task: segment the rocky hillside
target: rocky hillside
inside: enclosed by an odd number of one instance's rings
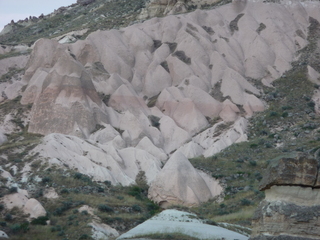
[[[1,218],[0,226],[14,239],[20,239],[19,235],[31,236],[35,239],[45,233],[51,239],[114,238],[156,213],[160,209],[175,206],[186,207],[210,221],[225,221],[250,227],[250,219],[256,206],[263,196],[258,190],[258,183],[270,159],[292,152],[305,152],[318,159],[319,124],[320,44],[320,18],[318,1],[218,1],[97,1],[81,1],[66,8],[62,8],[49,15],[9,24],[1,34],[0,65],[0,102]],[[31,29],[43,29],[31,34]],[[88,234],[87,228],[91,229],[93,234]]]

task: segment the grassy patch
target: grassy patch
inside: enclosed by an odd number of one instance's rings
[[[158,233],[150,234],[135,236],[134,238],[141,238],[158,239],[171,239],[188,240],[207,240],[203,238],[201,238],[193,237],[182,233],[177,231],[178,232],[168,233]],[[210,238],[210,240],[216,240],[211,238]]]

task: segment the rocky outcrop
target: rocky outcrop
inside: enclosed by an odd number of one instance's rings
[[[250,240],[278,240],[282,239],[291,240],[308,240],[319,239],[320,227],[320,208],[319,167],[318,160],[304,156],[294,156],[290,157],[284,157],[276,159],[271,162],[261,183],[261,190],[264,190],[266,197],[260,204],[253,217],[253,229]]]
[[[188,12],[187,11],[202,7],[203,6],[208,6],[216,3],[220,1],[218,0],[152,0],[147,4],[146,8],[142,9],[142,10],[139,17],[141,19],[145,19],[149,18],[175,14]]]
[[[318,164],[318,160],[304,156],[300,156],[296,157],[281,157],[283,158],[273,160],[269,165],[268,169],[265,174],[260,184],[260,190],[266,190],[275,185],[286,186],[293,186],[320,187],[320,183],[318,178],[319,170]]]
[[[28,192],[25,190],[18,189],[18,192],[7,195],[6,195],[0,199],[1,202],[4,203],[5,207],[10,210],[15,207],[20,208],[24,213],[28,215],[29,220],[40,217],[40,216],[44,216],[47,214],[40,202],[33,198],[29,198]]]
[[[152,183],[148,192],[148,197],[162,207],[165,208],[171,205],[178,204],[189,206],[197,205],[203,202],[205,202],[221,194],[222,188],[217,181],[206,174],[195,169],[184,155],[177,150],[171,157]]]
[[[308,16],[314,16],[313,8],[306,4],[283,5],[280,9],[278,4],[249,1],[239,14],[235,9],[235,3],[206,11],[199,10],[185,15],[172,15],[165,18],[156,18],[118,30],[98,31],[91,34],[85,40],[70,44],[61,44],[55,41],[42,39],[36,42],[23,78],[29,83],[20,102],[26,104],[33,103],[29,131],[46,135],[50,133],[62,133],[87,138],[100,125],[109,124],[123,131],[123,138],[126,144],[134,147],[145,137],[149,138],[154,145],[169,153],[190,141],[191,137],[209,126],[210,120],[218,117],[227,122],[236,121],[240,116],[249,117],[265,108],[264,103],[260,98],[260,91],[250,79],[254,79],[270,86],[273,80],[280,76],[291,67],[290,62],[294,59],[296,51],[302,49],[307,43]],[[216,150],[211,150],[206,154],[212,154],[230,144],[222,140]],[[155,123],[149,119],[151,114],[160,119]],[[269,18],[269,13],[274,11],[278,17],[274,19]],[[245,138],[237,136],[230,143]],[[158,1],[165,6],[169,1]],[[195,5],[205,3],[195,1]],[[169,3],[178,4],[178,0]],[[173,134],[180,137],[173,139]],[[204,144],[198,143],[206,150]],[[199,147],[196,152],[201,152]]]
[[[7,141],[7,137],[0,128],[0,145],[1,145]]]
[[[132,148],[122,148],[119,142],[122,140],[120,136],[111,141],[106,144],[100,144],[94,141],[85,141],[82,139],[72,136],[65,136],[61,134],[50,134],[44,138],[43,143],[39,145],[33,150],[31,154],[39,153],[40,157],[48,159],[49,164],[53,164],[61,166],[67,166],[72,169],[74,169],[81,173],[91,176],[94,180],[103,182],[108,181],[115,185],[120,184],[125,186],[134,184],[136,177],[140,171],[145,173],[147,183],[150,184],[160,170],[162,164],[158,158],[150,154],[144,150]]]
[[[172,239],[171,234],[179,234],[189,236],[192,238],[203,239],[210,239],[239,240],[247,240],[248,237],[233,231],[220,227],[206,224],[203,220],[199,219],[196,215],[192,213],[179,211],[174,209],[171,209],[163,211],[157,215],[139,225],[117,238],[118,240],[125,239],[149,239],[148,236],[158,234],[168,235],[168,239]],[[145,236],[147,238],[141,238]],[[185,237],[182,236],[180,239]]]

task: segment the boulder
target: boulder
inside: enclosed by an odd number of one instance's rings
[[[177,151],[170,158],[151,184],[148,193],[148,197],[153,201],[157,203],[163,208],[176,204],[181,204],[187,206],[193,206],[209,200],[218,195],[222,192],[222,188],[217,181],[213,181],[209,184],[208,180],[203,178],[204,174],[200,174],[191,164],[188,160],[181,152]]]
[[[106,224],[95,222],[97,221],[94,221],[88,225],[92,227],[92,238],[96,240],[105,239],[115,238],[119,236],[119,234],[117,230],[113,228]]]
[[[318,161],[313,158],[309,158],[305,156],[298,156],[294,157],[282,157],[271,161],[265,174],[260,184],[260,189],[263,190],[269,189],[271,186],[276,185],[304,186],[313,187],[319,187],[320,185],[316,186],[318,173],[319,172],[318,165]]]
[[[50,199],[54,199],[59,198],[59,196],[57,192],[56,192],[54,188],[50,187],[51,188],[46,188],[44,192],[44,197]]]
[[[41,216],[46,216],[47,213],[46,212],[43,206],[35,199],[34,198],[30,198],[26,203],[24,207],[23,206],[23,211],[27,214],[29,214],[29,219],[32,219],[37,218]]]
[[[6,208],[10,210],[15,207],[17,207],[21,209],[24,213],[28,215],[29,220],[35,218],[46,215],[46,212],[40,202],[33,198],[29,198],[28,192],[25,190],[18,189],[18,192],[12,194],[6,195],[2,198],[2,202],[5,204]]]
[[[0,238],[2,238],[9,239],[8,235],[3,231],[0,230]]]

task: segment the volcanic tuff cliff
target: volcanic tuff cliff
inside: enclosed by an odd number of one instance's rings
[[[267,95],[265,91],[274,88],[276,78],[285,78],[293,66],[305,67],[310,81],[319,85],[320,68],[318,64],[319,1],[238,1],[208,10],[198,10],[185,14],[171,15],[178,12],[187,12],[199,5],[207,6],[225,1],[150,1],[140,13],[135,12],[137,19],[169,14],[169,16],[142,21],[127,27],[90,33],[85,39],[77,40],[75,32],[50,39],[39,39],[31,46],[4,46],[0,48],[4,57],[0,61],[2,110],[0,133],[0,142],[6,151],[0,156],[7,165],[1,172],[13,181],[3,186],[10,187],[13,182],[20,189],[11,196],[22,198],[18,205],[25,205],[29,198],[22,188],[34,189],[27,184],[37,178],[40,173],[33,172],[36,165],[47,164],[47,168],[55,167],[73,170],[91,177],[95,181],[127,186],[138,183],[142,179],[149,188],[148,197],[163,207],[175,204],[190,206],[198,205],[223,195],[225,180],[217,181],[207,169],[197,170],[187,159],[201,156],[210,157],[235,143],[247,141],[248,128],[254,124],[249,122],[257,113],[265,111],[278,94]],[[29,145],[27,150],[14,150],[25,162],[21,167],[7,163],[12,157],[9,134]],[[307,118],[314,119],[319,107],[319,91],[317,90],[313,93],[312,114]],[[282,126],[276,126],[272,137],[279,150],[283,144],[276,134]],[[88,13],[98,12],[98,1],[89,1],[83,8],[94,6]],[[80,11],[79,4],[60,12]],[[8,172],[10,168],[21,179],[16,181]],[[10,102],[21,104],[18,109],[10,109]],[[13,135],[24,128],[23,136]],[[310,53],[304,50],[312,47],[314,51]],[[256,134],[268,134],[265,129]],[[282,114],[282,120],[288,116],[287,112]],[[268,127],[263,119],[260,124]],[[32,141],[29,136],[37,136]],[[87,29],[80,34],[87,34]],[[45,23],[45,19],[38,24]]]
[[[313,158],[309,158],[305,156],[293,156],[272,160],[261,183],[260,189],[266,192],[266,198],[260,204],[253,218],[253,231],[251,239],[255,240],[262,239],[318,239],[320,230],[319,228],[320,216],[320,200],[319,189],[320,185],[319,172],[319,161]]]

